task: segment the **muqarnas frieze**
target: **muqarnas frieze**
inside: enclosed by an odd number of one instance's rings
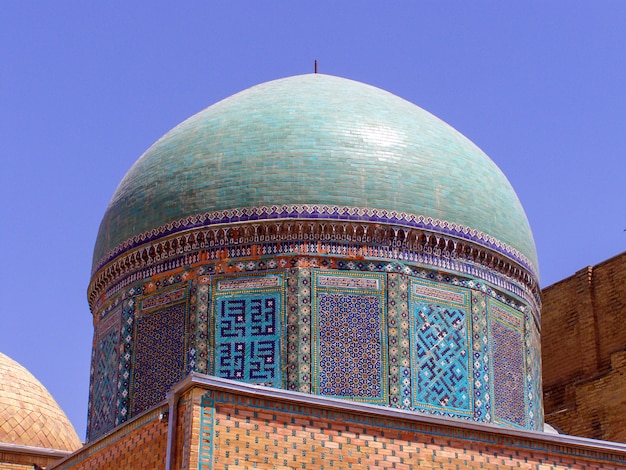
[[[473,243],[473,239],[461,238],[446,230],[439,232],[411,226],[399,226],[366,220],[357,222],[351,221],[312,219],[299,221],[276,219],[243,223],[235,227],[218,225],[207,227],[196,227],[182,234],[171,234],[158,238],[146,237],[143,242],[130,244],[105,263],[100,263],[93,274],[88,296],[91,306],[97,310],[103,291],[107,297],[138,281],[168,270],[179,269],[207,261],[212,262],[263,257],[292,257],[313,256],[334,257],[347,260],[366,259],[393,261],[402,264],[421,265],[480,279],[525,299],[538,311],[539,299],[536,275],[526,259],[504,249],[500,243]]]

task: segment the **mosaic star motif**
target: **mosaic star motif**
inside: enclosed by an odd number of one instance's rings
[[[417,304],[414,308],[416,327],[415,326],[417,356],[415,369],[416,379],[415,399],[417,403],[457,410],[469,411],[471,407],[471,400],[468,383],[468,344],[466,322],[466,313],[463,309],[424,304]]]
[[[134,371],[133,410],[133,415],[146,409],[164,399],[170,388],[183,378],[184,372],[184,342],[185,304],[178,304],[167,308],[138,316],[136,323],[136,345]]]
[[[382,363],[381,359],[382,339],[380,319],[381,311],[381,301],[379,296],[332,294],[320,294],[319,299],[319,382],[320,394],[345,397],[379,397],[383,396],[382,383]]]
[[[492,321],[491,327],[492,335],[493,361],[494,410],[496,418],[524,426],[526,422],[524,408],[520,403],[524,403],[524,361],[522,339],[520,332],[508,327],[497,321]]]

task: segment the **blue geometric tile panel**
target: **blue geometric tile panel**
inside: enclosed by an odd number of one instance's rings
[[[89,435],[92,440],[114,427],[117,408],[117,390],[119,355],[119,333],[117,328],[112,328],[102,334],[98,335],[93,352],[93,372],[90,410]]]
[[[498,422],[503,422],[526,427],[525,405],[525,362],[523,340],[523,320],[515,315],[512,311],[496,305],[493,301],[490,305],[490,317],[491,345],[493,360],[493,386],[494,420]]]
[[[184,339],[186,308],[186,303],[181,303],[145,314],[139,314],[136,323],[136,332],[133,382],[133,416],[166,398],[167,391],[185,376],[185,348]]]
[[[323,395],[376,403],[388,404],[388,395],[387,338],[385,332],[384,308],[386,304],[384,293],[384,277],[378,274],[354,275],[344,272],[319,270],[315,272],[314,281],[315,294],[314,349],[314,379],[316,393]]]
[[[424,408],[465,415],[473,414],[473,401],[471,359],[471,345],[467,303],[467,295],[451,292],[412,283],[412,324],[414,351],[413,369],[414,381],[413,399],[415,408]],[[447,296],[448,302],[442,299]],[[461,302],[455,306],[456,301]]]
[[[382,349],[381,306],[379,296],[324,294],[319,296],[319,388],[322,395],[345,397],[383,397],[383,385],[381,353]]]
[[[278,292],[255,293],[230,296],[219,296],[215,302],[216,313],[215,324],[216,361],[214,374],[225,378],[280,387],[282,382],[280,363],[282,293]]]

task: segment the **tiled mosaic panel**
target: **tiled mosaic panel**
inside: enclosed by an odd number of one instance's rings
[[[118,381],[118,398],[117,402],[118,410],[118,414],[116,418],[116,426],[128,420],[130,416],[130,394],[131,374],[133,350],[133,341],[134,323],[137,300],[134,296],[138,294],[140,289],[133,287],[128,292],[129,297],[123,300],[121,332],[122,345],[120,351],[121,356],[120,361],[121,365],[120,370],[120,375]]]
[[[195,292],[196,318],[197,323],[196,338],[196,358],[197,362],[196,366],[196,370],[201,373],[210,374],[212,371],[212,365],[214,362],[214,348],[213,337],[210,330],[211,301],[210,276],[206,275],[199,275],[195,284],[197,288]],[[201,271],[202,267],[197,270]]]
[[[280,363],[280,350],[282,329],[281,320],[281,292],[259,293],[231,296],[215,296],[215,334],[216,352],[215,375],[229,379],[242,380],[247,382],[269,384],[280,388],[282,381]]]
[[[527,313],[525,317],[525,323],[526,327],[525,331],[526,343],[527,369],[526,384],[529,403],[529,409],[528,416],[530,421],[529,426],[530,429],[542,430],[544,417],[542,390],[541,361],[541,354],[540,337],[538,329],[535,325],[531,315]]]
[[[430,284],[424,284],[413,282],[410,289],[421,289],[425,292],[424,296],[412,295],[413,327],[412,325],[414,350],[413,369],[414,379],[413,392],[414,406],[468,415],[472,413],[473,397],[471,378],[471,345],[467,303],[467,294],[457,290],[444,290],[439,287],[435,288]],[[431,290],[433,295],[443,298],[425,298]],[[442,300],[449,297],[450,301]]]
[[[95,338],[92,360],[92,370],[89,411],[89,437],[96,438],[114,427],[117,413],[117,398],[119,367],[119,326],[121,310],[110,312],[102,325],[98,325],[98,331]]]
[[[311,340],[312,336],[311,315],[311,270],[307,268],[291,268],[287,272],[287,389],[311,394]]]
[[[186,303],[180,303],[150,313],[137,315],[136,324],[136,333],[133,378],[133,415],[145,410],[151,406],[166,398],[166,393],[179,381],[183,378],[185,370],[185,340],[184,336],[186,307]]]
[[[314,269],[312,279],[314,306],[314,314],[313,365],[314,393],[373,403],[389,404],[386,321],[385,316],[386,306],[385,285],[387,277],[383,274]]]
[[[330,294],[320,294],[318,302],[319,335],[318,339],[319,361],[319,393],[323,395],[360,398],[378,398],[383,396],[383,379],[381,351],[383,350],[381,324],[381,298],[377,296]]]
[[[463,309],[444,307],[438,305],[418,303],[414,306],[416,326],[416,360],[415,401],[422,405],[453,409],[463,411],[471,411],[471,397],[469,389],[468,344],[467,340],[466,313]]]
[[[390,395],[390,406],[402,408],[410,408],[411,404],[410,343],[408,297],[408,291],[409,279],[407,275],[394,273],[389,273],[387,277],[387,315]]]
[[[474,398],[474,420],[490,422],[492,420],[491,393],[491,373],[488,326],[487,321],[487,305],[486,294],[482,292],[471,290],[471,297],[472,321],[472,362]]]
[[[525,370],[522,335],[520,331],[516,330],[491,316],[491,343],[493,359],[493,387],[494,417],[495,421],[503,421],[526,427],[525,405],[525,387],[524,376]]]

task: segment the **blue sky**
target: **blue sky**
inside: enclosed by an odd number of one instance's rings
[[[569,0],[536,2],[434,1],[170,2],[62,1],[0,1],[0,245],[2,249],[0,350],[28,368],[47,387],[71,419],[82,439],[85,435],[92,325],[86,297],[93,245],[101,217],[120,179],[144,150],[169,129],[196,112],[240,90],[271,79],[311,72],[316,58],[321,72],[373,84],[414,102],[452,125],[483,149],[500,166],[517,191],[533,228],[544,287],[626,250],[626,2]]]

